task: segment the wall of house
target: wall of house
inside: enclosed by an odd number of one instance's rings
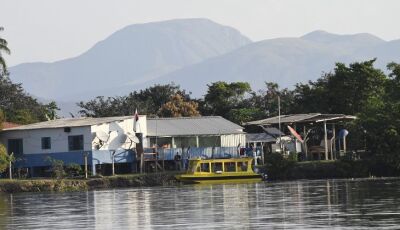
[[[64,128],[43,129],[31,130],[25,130],[5,131],[0,133],[0,142],[8,148],[8,139],[23,139],[23,153],[26,154],[49,153],[62,152],[69,152],[68,136],[77,135],[83,135],[84,146],[84,151],[91,151],[92,147],[92,137],[89,125],[84,127],[71,127],[70,132],[64,132]],[[51,137],[51,149],[42,149],[42,137]]]
[[[245,134],[231,134],[227,135],[221,135],[221,147],[232,147],[240,145],[241,146],[245,146],[246,142],[246,138]]]

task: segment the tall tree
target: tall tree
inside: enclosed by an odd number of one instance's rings
[[[8,74],[7,67],[5,60],[2,53],[10,54],[10,49],[8,48],[8,44],[6,40],[0,37],[0,78]],[[2,27],[0,27],[0,32],[4,30],[4,28]]]
[[[390,63],[387,68],[391,71],[389,77],[385,85],[385,92],[383,97],[371,97],[368,101],[363,111],[358,114],[357,124],[365,129],[366,133],[366,138],[365,143],[373,155],[374,159],[374,163],[379,162],[378,168],[384,176],[384,173],[394,175],[393,173],[400,175],[400,104],[400,64]]]
[[[181,94],[177,93],[175,95],[171,96],[170,101],[169,101],[163,105],[161,107],[158,114],[162,117],[187,117],[200,116],[200,114],[198,110],[198,103],[188,100],[184,100],[184,98]]]
[[[381,70],[374,68],[375,59],[364,62],[357,62],[353,63],[348,66],[342,63],[337,63],[333,73],[326,74],[321,78],[314,82],[311,81],[307,84],[297,84],[295,91],[295,110],[305,112],[340,113],[354,115],[358,113],[364,109],[368,101],[372,97],[381,97],[384,93],[387,78]]]
[[[251,92],[251,88],[248,82],[236,82],[230,83],[219,81],[220,82],[215,82],[208,86],[208,90],[204,98],[204,102],[200,103],[201,107],[201,113],[204,115],[217,115],[227,117],[230,110],[241,107],[246,95]]]

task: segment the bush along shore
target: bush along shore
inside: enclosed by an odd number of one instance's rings
[[[285,158],[280,154],[270,154],[266,159],[266,164],[259,167],[260,170],[266,172],[268,176],[268,180],[286,180],[309,179],[323,179],[346,178],[356,178],[379,177],[396,177],[400,176],[400,168],[390,162],[384,162],[374,158],[370,158],[354,160],[345,158],[333,161],[312,161],[298,162],[294,160]]]
[[[176,185],[180,183],[175,178],[175,173],[152,173],[150,174],[145,174],[123,175],[85,179],[16,179],[12,180],[4,179],[0,179],[0,192],[8,193],[29,192],[59,192],[80,191],[84,191],[98,189],[121,188],[126,187],[159,186]]]

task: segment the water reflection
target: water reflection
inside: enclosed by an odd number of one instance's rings
[[[126,189],[97,191],[73,193],[56,193],[0,195],[0,229],[134,229],[138,228],[147,229],[185,229],[189,228],[204,229],[214,228],[225,229],[250,229],[281,228],[288,229],[331,228],[396,228],[400,220],[399,200],[400,180],[396,179],[381,179],[379,180],[330,180],[269,183],[210,185]]]

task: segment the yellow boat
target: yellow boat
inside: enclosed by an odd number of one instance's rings
[[[210,183],[233,182],[257,182],[262,180],[262,176],[256,173],[252,169],[252,164],[253,158],[241,158],[219,159],[204,159],[198,158],[196,159],[190,159],[188,169],[186,173],[176,176],[177,180],[187,183]]]

